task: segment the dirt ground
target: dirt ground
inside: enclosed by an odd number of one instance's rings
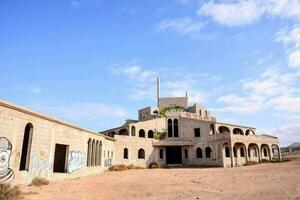
[[[62,182],[53,182],[46,186],[38,187],[27,187],[22,190],[27,193],[25,200],[41,200],[45,199],[54,200],[150,200],[183,200],[204,199],[208,200],[221,199],[252,200],[261,199],[265,200],[270,199],[274,200],[283,199],[281,200],[295,199],[300,200],[300,161],[283,163],[273,164],[262,164],[254,166],[231,168],[192,168],[132,170],[119,172],[108,172],[98,175],[75,179]]]

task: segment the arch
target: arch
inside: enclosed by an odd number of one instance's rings
[[[248,156],[250,160],[257,160],[259,153],[258,155],[259,149],[258,145],[254,143],[250,143],[248,146]]]
[[[270,148],[269,147],[267,144],[262,144],[261,147],[261,157],[262,159],[271,160]]]
[[[102,152],[102,141],[99,142],[99,146],[98,159],[98,166],[101,166]]]
[[[216,134],[215,133],[215,128],[214,124],[211,124],[210,127],[210,135]]]
[[[90,167],[91,165],[91,139],[90,137],[88,141],[87,144],[88,142],[87,156],[87,167]]]
[[[184,149],[184,153],[185,159],[188,159],[188,149]]]
[[[138,159],[145,159],[145,153],[144,148],[143,150],[142,148],[138,150]]]
[[[135,136],[136,134],[136,130],[135,126],[132,126],[131,129],[131,136]]]
[[[174,119],[173,123],[174,127],[174,137],[179,137],[179,132],[178,123],[178,119]]]
[[[91,155],[92,157],[91,162],[91,166],[95,166],[95,141],[93,138],[92,143],[92,151]]]
[[[212,156],[212,151],[210,147],[206,147],[205,150],[206,159],[207,158],[211,158]]]
[[[99,142],[97,139],[96,143],[95,154],[95,166],[98,166],[99,159],[98,161],[99,157],[98,155],[99,149]]]
[[[240,135],[244,135],[244,133],[242,129],[238,128],[234,128],[233,130],[233,134]]]
[[[115,131],[111,131],[106,135],[113,138],[115,138],[113,137],[117,134],[116,133]]]
[[[139,137],[144,138],[145,138],[145,131],[142,129],[140,129],[139,132]]]
[[[230,129],[228,127],[224,126],[220,126],[218,129],[219,133],[230,133]]]
[[[154,132],[151,130],[149,130],[148,133],[148,138],[153,138],[154,136]]]
[[[245,157],[245,150],[243,146],[241,146],[240,149],[240,157]]]
[[[128,149],[126,148],[124,148],[123,153],[123,159],[128,159]]]
[[[119,135],[122,135],[129,136],[129,133],[127,129],[122,129],[119,131]]]
[[[172,119],[168,119],[168,137],[173,137],[173,126]]]
[[[272,145],[271,145],[273,157],[275,159],[280,159],[280,149],[278,145],[274,144]]]
[[[255,135],[255,132],[254,131],[249,129],[250,130],[246,130],[245,135]]]
[[[224,150],[225,152],[225,156],[226,158],[230,157],[230,150],[229,146],[226,146]]]
[[[31,149],[32,145],[33,133],[33,126],[31,123],[27,123],[24,130],[23,142],[22,146],[21,159],[20,163],[19,170],[29,170],[30,162]]]
[[[196,150],[197,159],[198,158],[202,158],[203,157],[202,153],[202,150],[199,146]]]

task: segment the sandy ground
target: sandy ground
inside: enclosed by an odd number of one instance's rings
[[[134,170],[118,172],[106,172],[100,175],[92,176],[70,180],[63,182],[54,182],[49,185],[40,187],[27,187],[22,189],[28,194],[24,196],[26,200],[40,200],[44,199],[57,200],[137,200],[159,200],[204,199],[208,200],[219,199],[231,199],[242,200],[247,199],[252,200],[261,199],[265,200],[270,199],[274,200],[281,199],[285,200],[292,199],[300,200],[300,161],[275,164],[264,164],[253,166],[230,168],[204,168],[156,169]]]

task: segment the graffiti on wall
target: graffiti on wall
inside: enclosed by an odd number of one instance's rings
[[[14,177],[14,172],[13,170],[9,168],[11,152],[12,150],[12,145],[8,139],[4,137],[0,137],[0,183],[7,182],[11,181]]]
[[[68,173],[74,173],[72,172],[78,171],[82,169],[84,164],[84,156],[82,152],[80,151],[70,151],[68,159],[68,165],[67,169]]]
[[[104,167],[108,167],[112,166],[112,160],[110,159],[106,159],[104,162]]]
[[[48,180],[49,180],[52,172],[52,169],[50,161],[50,156],[45,153],[46,152],[40,151],[40,153],[33,153],[31,160],[31,165],[28,178],[29,178],[29,182],[30,184],[32,180],[37,177],[40,178],[44,178]]]

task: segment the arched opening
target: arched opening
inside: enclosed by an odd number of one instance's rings
[[[244,147],[240,147],[240,157],[245,157],[245,151]]]
[[[91,139],[90,137],[88,141],[87,144],[88,142],[87,156],[87,167],[90,167],[91,165]]]
[[[228,127],[224,126],[220,126],[218,129],[219,133],[230,133],[230,129]]]
[[[21,155],[21,159],[20,163],[19,170],[29,170],[30,157],[31,151],[32,142],[33,134],[33,125],[30,123],[28,123],[25,127],[23,139],[22,150]]]
[[[242,129],[238,128],[234,128],[233,130],[233,134],[240,135],[244,135],[244,133]]]
[[[259,161],[258,157],[258,153],[259,149],[258,145],[254,143],[250,143],[252,144],[249,144],[248,149],[248,154],[249,160],[253,161],[257,161],[257,162]]]
[[[114,131],[110,131],[108,134],[109,137],[113,137],[113,139],[116,134],[116,132]]]
[[[237,155],[237,151],[235,147],[233,149],[234,156],[236,159]]]
[[[278,146],[278,145],[273,144],[271,147],[272,147],[272,152],[274,160],[275,159],[280,159],[280,150]]]
[[[189,150],[185,149],[184,150],[185,159],[188,159],[188,151]]]
[[[179,133],[178,124],[178,119],[174,119],[174,123],[173,121],[174,125],[174,137],[179,137]]]
[[[95,141],[93,138],[92,143],[92,157],[91,166],[95,166]]]
[[[168,119],[168,137],[173,137],[173,130],[172,119]]]
[[[270,160],[271,159],[270,156],[270,149],[268,145],[266,144],[262,144],[261,147],[261,155],[262,159]]]
[[[202,150],[199,146],[196,150],[197,158],[202,158],[203,157],[202,152]]]
[[[136,134],[136,130],[135,126],[132,126],[131,129],[131,136],[135,136]]]
[[[144,148],[143,150],[142,148],[138,150],[138,159],[145,159],[145,153]]]
[[[228,157],[226,158],[230,157],[230,149],[227,145],[225,148],[225,157]]]
[[[119,135],[122,135],[129,136],[129,133],[127,129],[122,129],[119,131]]]
[[[149,130],[148,133],[148,138],[153,138],[154,136],[154,132],[151,130]]]
[[[124,159],[128,159],[128,149],[126,148],[124,148],[123,153],[123,157]]]
[[[142,129],[140,129],[139,132],[139,137],[144,138],[145,138],[145,131]]]
[[[95,166],[98,166],[99,159],[98,161],[99,157],[98,155],[99,149],[99,142],[97,139],[96,144],[95,157]]]
[[[245,134],[246,135],[255,135],[255,132],[252,130],[247,130]]]
[[[215,128],[214,124],[211,124],[210,127],[210,135],[216,134],[215,133]]]
[[[98,161],[98,165],[101,166],[102,152],[102,141],[100,141],[99,144],[99,148],[98,157],[99,155]]]
[[[212,151],[210,147],[206,147],[205,150],[206,158],[211,158],[212,156]]]

